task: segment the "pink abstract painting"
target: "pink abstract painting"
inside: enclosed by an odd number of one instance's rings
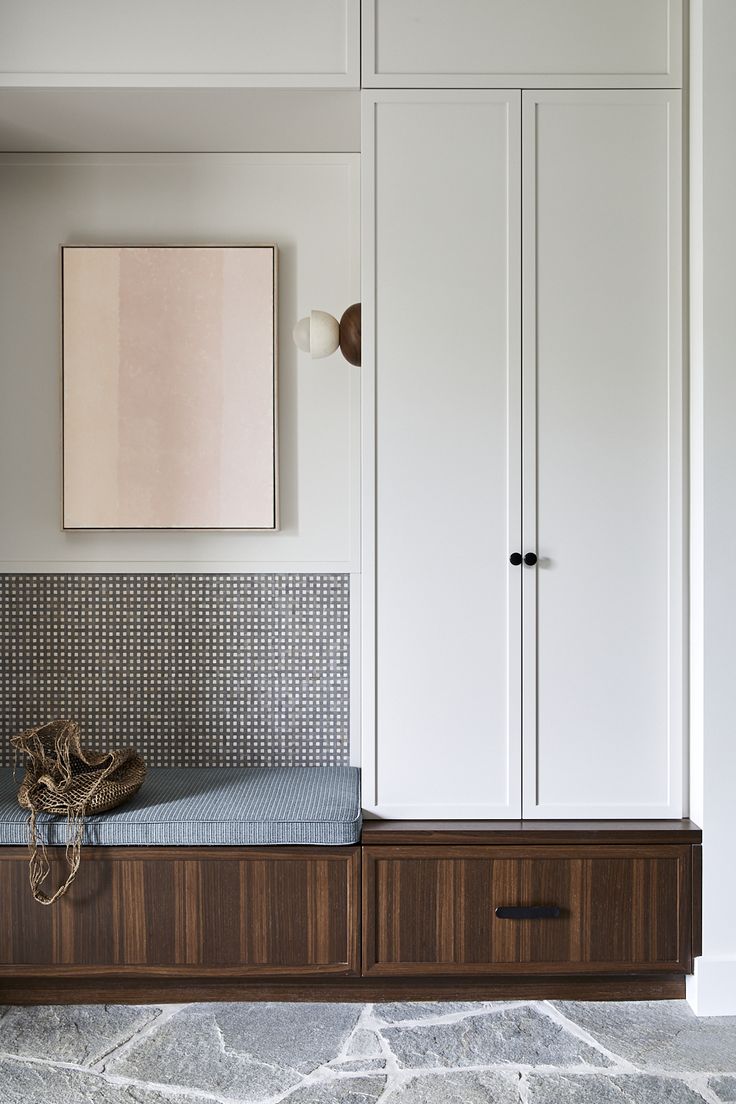
[[[277,529],[276,359],[275,354],[276,250],[274,246],[190,247],[67,247],[62,248],[63,368],[63,525],[72,529]]]

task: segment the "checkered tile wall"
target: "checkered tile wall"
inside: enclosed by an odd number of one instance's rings
[[[0,576],[0,762],[13,762],[8,738],[17,731],[56,716],[79,720],[85,745],[95,748],[134,745],[150,765],[328,765],[349,763],[349,576],[328,574],[196,575],[31,574]]]

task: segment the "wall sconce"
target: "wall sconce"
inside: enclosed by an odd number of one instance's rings
[[[296,323],[293,330],[293,339],[298,348],[315,359],[331,355],[339,347],[345,359],[351,364],[357,366],[361,365],[361,303],[355,303],[346,309],[339,322],[335,317],[324,311],[312,310],[309,316],[303,318]]]

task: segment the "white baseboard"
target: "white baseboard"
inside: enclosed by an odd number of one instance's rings
[[[687,999],[693,1010],[699,1016],[711,1016],[736,1015],[736,957],[722,959],[707,956],[696,959],[694,975],[687,977]]]

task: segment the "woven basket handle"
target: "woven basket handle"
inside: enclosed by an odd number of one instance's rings
[[[81,844],[83,829],[83,817],[78,814],[70,814],[68,821],[69,834],[65,851],[68,871],[65,882],[50,896],[42,889],[43,884],[50,875],[51,867],[44,842],[38,838],[35,810],[31,810],[29,825],[29,848],[30,852],[29,869],[29,879],[32,893],[35,900],[42,905],[51,905],[66,893],[77,875],[81,860]]]

